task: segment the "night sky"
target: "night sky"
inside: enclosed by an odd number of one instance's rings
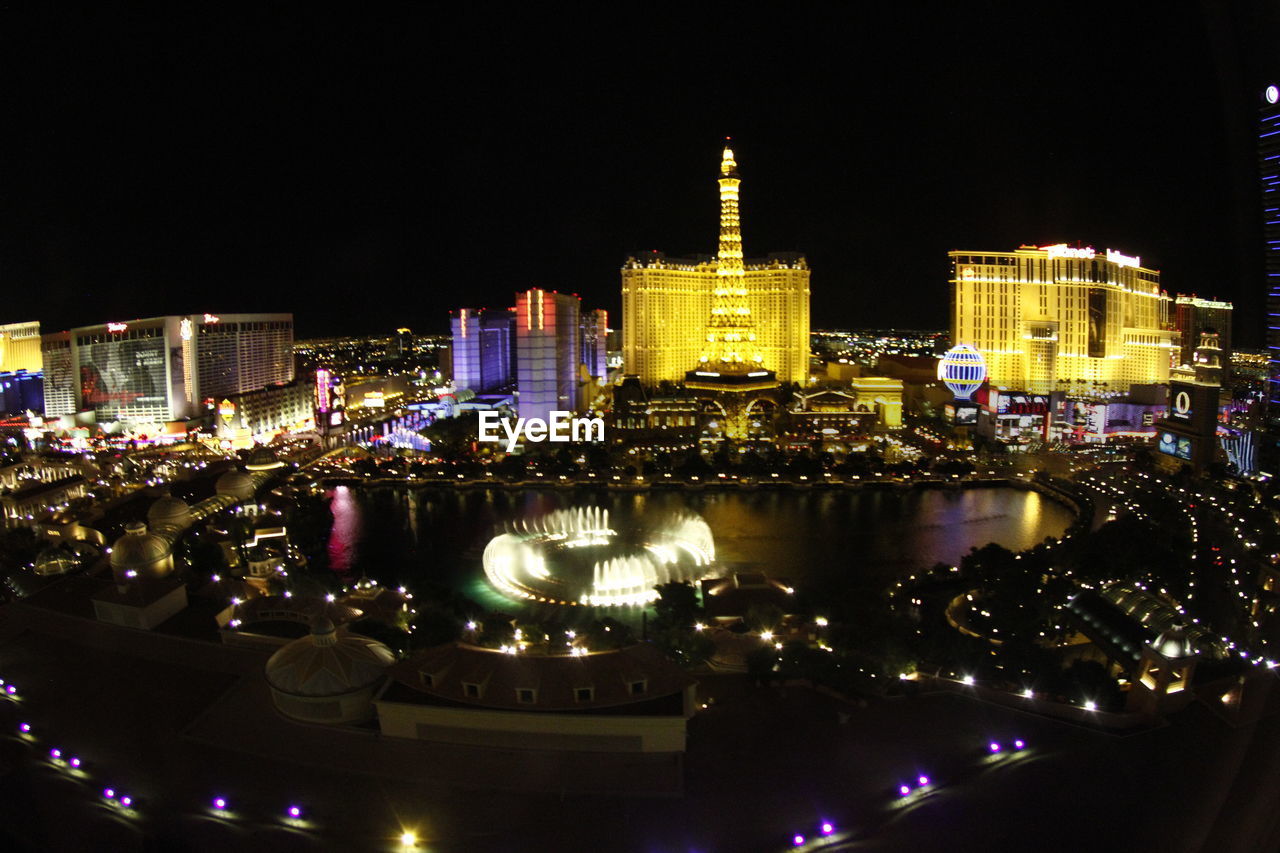
[[[451,307],[510,305],[514,290],[534,286],[578,292],[588,307],[619,308],[619,265],[628,254],[656,248],[676,256],[715,252],[719,142],[732,134],[742,173],[745,252],[803,251],[813,267],[813,327],[947,325],[947,250],[1012,250],[1022,243],[1075,242],[1118,249],[1162,270],[1165,289],[1236,300],[1238,343],[1257,344],[1261,325],[1261,236],[1253,133],[1263,85],[1280,79],[1280,3],[1199,4],[892,4],[892,13],[864,4],[773,4],[765,15],[749,4],[596,4],[571,13],[553,4],[483,5],[477,13],[445,12],[440,5],[347,4],[347,14],[319,14],[310,7],[162,4],[143,10],[37,4],[36,19],[5,8],[6,152],[0,156],[0,321],[39,319],[47,329],[166,313],[293,310],[299,337],[389,330],[444,331]]]

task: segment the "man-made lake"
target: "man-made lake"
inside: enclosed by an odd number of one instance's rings
[[[874,595],[896,579],[941,562],[956,563],[970,548],[995,542],[1017,551],[1063,533],[1074,517],[1069,509],[1035,492],[1006,487],[896,491],[681,491],[584,493],[580,491],[475,489],[466,490],[384,487],[362,490],[337,487],[329,506],[335,518],[329,545],[330,566],[344,576],[366,575],[385,584],[439,583],[492,605],[480,560],[485,545],[510,522],[537,517],[554,509],[593,506],[608,509],[611,526],[622,531],[643,518],[648,525],[665,516],[693,511],[707,521],[714,536],[718,562],[736,567],[744,563],[816,596],[851,591]]]

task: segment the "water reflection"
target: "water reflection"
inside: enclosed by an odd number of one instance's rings
[[[329,546],[331,567],[392,583],[435,582],[468,593],[483,574],[480,558],[487,543],[506,523],[563,509],[594,506],[606,509],[618,527],[639,527],[642,519],[688,511],[701,516],[711,528],[722,566],[751,565],[772,575],[805,584],[816,592],[854,588],[873,593],[898,576],[943,562],[956,563],[971,548],[993,541],[1014,549],[1028,548],[1047,537],[1060,535],[1071,521],[1070,511],[1038,494],[1007,488],[897,492],[723,492],[583,493],[548,491],[374,489],[360,493],[338,488],[330,505],[334,520]]]
[[[333,519],[333,523],[328,544],[329,567],[335,571],[346,573],[351,570],[355,560],[363,527],[361,523],[362,511],[352,491],[347,486],[338,486],[334,489],[330,502],[330,509]]]

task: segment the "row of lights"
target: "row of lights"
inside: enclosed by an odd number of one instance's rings
[[[113,786],[101,789],[101,799],[127,816],[137,816],[137,802],[133,796]],[[51,747],[47,753],[51,764],[68,769],[83,780],[88,778],[82,759],[75,755],[68,755],[60,747]],[[296,802],[286,806],[280,818],[296,828],[302,829],[308,827],[305,821],[306,809]],[[210,809],[214,815],[223,818],[231,818],[235,816],[229,800],[225,796],[217,795],[210,802]],[[18,724],[19,737],[30,744],[37,740],[31,723],[25,721]],[[416,832],[405,830],[397,837],[403,848],[414,848],[419,844]],[[15,701],[19,699],[16,686],[0,679],[0,686],[4,686],[4,694]]]

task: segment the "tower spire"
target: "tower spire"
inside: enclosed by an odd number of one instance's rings
[[[733,151],[726,136],[718,181],[720,189],[720,222],[716,280],[713,286],[711,315],[708,322],[700,366],[724,373],[742,373],[761,368],[763,357],[756,343],[756,334],[747,299],[744,269],[739,207],[740,180]]]

